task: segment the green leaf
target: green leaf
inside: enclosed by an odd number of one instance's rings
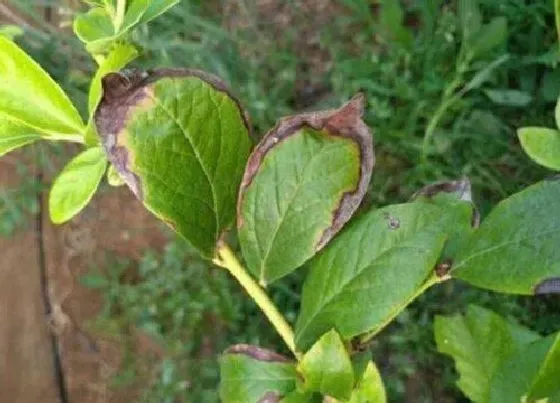
[[[458,12],[462,33],[462,41],[468,45],[470,42],[473,35],[477,33],[482,26],[482,17],[477,0],[459,0],[458,5]]]
[[[74,32],[79,39],[86,44],[87,49],[91,53],[102,53],[106,48],[110,46],[110,42],[117,39],[118,35],[115,31],[111,16],[106,8],[99,7],[90,9],[87,13],[79,14],[74,21],[73,28]]]
[[[147,9],[140,19],[140,23],[146,23],[164,13],[170,8],[179,3],[181,0],[152,0],[149,5]]]
[[[1,156],[15,149],[31,143],[41,138],[41,136],[34,130],[18,122],[11,120],[4,116],[0,115],[0,156]]]
[[[508,357],[497,370],[490,389],[490,402],[521,402],[523,397],[529,402],[550,397],[556,397],[560,391],[560,347],[560,332],[532,343],[521,350],[515,352]]]
[[[465,93],[478,88],[491,77],[491,74],[502,64],[509,60],[509,55],[502,55],[477,72],[469,82],[465,85],[461,91],[461,93]]]
[[[296,344],[300,350],[305,350],[322,334],[332,328],[336,328],[345,341],[367,332],[374,334],[384,327],[432,282],[428,281],[442,251],[447,234],[455,223],[457,217],[449,210],[433,204],[416,202],[408,204],[393,205],[361,215],[333,240],[325,250],[313,260],[303,288],[300,316],[297,321],[295,332]]]
[[[74,106],[63,91],[41,67],[13,42],[0,35],[0,113],[20,122],[37,130],[45,137],[52,139],[80,140],[84,129],[82,120]]]
[[[49,209],[51,220],[55,223],[59,224],[69,220],[83,209],[89,202],[95,193],[107,166],[107,161],[104,153],[100,146],[88,149],[77,156],[67,165],[55,180],[52,186],[49,196]]]
[[[504,17],[496,17],[490,21],[490,23],[483,25],[481,29],[473,33],[469,50],[470,58],[480,58],[484,56],[495,48],[505,43],[507,39],[507,19]]]
[[[358,382],[348,403],[385,403],[387,400],[385,389],[381,376],[375,364],[370,360],[361,378]]]
[[[539,164],[547,168],[560,171],[560,132],[557,130],[540,127],[525,127],[519,129],[517,133],[521,144],[524,150],[529,156],[532,159]]]
[[[138,57],[138,52],[136,48],[129,44],[116,44],[109,53],[103,62],[99,67],[91,83],[88,100],[88,109],[90,113],[94,111],[100,101],[102,88],[101,81],[104,76],[112,72],[116,72],[122,69],[129,63]]]
[[[283,396],[295,390],[297,377],[295,365],[276,353],[255,346],[245,345],[236,345],[228,349],[220,359],[220,385],[219,392],[222,403],[260,403],[266,401],[278,401]],[[270,400],[263,400],[268,397]],[[277,398],[278,400],[271,400]]]
[[[560,130],[560,97],[558,97],[555,108],[555,121],[557,128],[559,128]],[[559,70],[560,72],[560,69]]]
[[[304,389],[316,392],[339,399],[349,399],[351,395],[354,382],[354,374],[352,364],[346,348],[337,332],[333,329],[323,335],[302,358],[297,368],[299,372],[304,378]]]
[[[19,26],[17,25],[11,25],[7,24],[9,25],[0,25],[0,35],[2,35],[6,37],[11,40],[12,40],[17,37],[23,35],[25,31]]]
[[[487,89],[483,90],[490,100],[496,104],[501,105],[515,107],[524,107],[530,104],[532,100],[532,98],[530,94],[526,92],[522,91],[507,89]]]
[[[249,269],[265,285],[284,276],[299,267],[325,245],[341,228],[357,208],[367,189],[373,166],[372,135],[361,119],[363,112],[363,97],[357,97],[338,110],[295,116],[283,120],[263,138],[249,159],[241,187],[238,205],[238,230],[241,247]]]
[[[560,180],[556,178],[535,184],[503,201],[493,209],[479,229],[475,231],[458,253],[451,274],[475,286],[505,293],[526,294],[560,292],[560,217],[560,205],[558,201],[560,193]]]
[[[125,183],[124,181],[118,173],[113,165],[109,165],[107,172],[107,180],[108,184],[112,186],[117,187],[124,185]]]
[[[539,339],[539,335],[519,325],[510,323],[500,316],[489,310],[473,305],[469,305],[466,315],[442,316],[436,316],[434,325],[436,343],[439,352],[449,355],[454,359],[456,367],[460,375],[457,385],[469,399],[475,402],[488,402],[491,380],[504,359],[514,351],[520,349],[524,345]]]
[[[179,3],[179,0],[130,0],[128,2],[125,14],[121,24],[117,26],[108,10],[108,7],[99,7],[93,8],[86,13],[78,15],[74,22],[74,31],[79,38],[85,43],[89,52],[93,54],[105,53],[111,43],[118,40],[132,29],[139,23],[146,23],[162,14],[175,4]]]
[[[103,80],[104,96],[95,114],[96,125],[110,160],[127,184],[148,209],[171,226],[207,257],[213,257],[217,241],[234,219],[237,193],[251,145],[248,125],[243,110],[218,78],[196,70],[160,69],[149,73],[133,72],[129,75],[112,73]]]

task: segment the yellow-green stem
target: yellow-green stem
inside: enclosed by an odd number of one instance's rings
[[[117,0],[116,11],[116,12],[114,20],[114,24],[115,32],[118,32],[121,28],[124,21],[124,18],[126,10],[126,0]]]
[[[238,281],[262,311],[294,355],[298,359],[300,355],[296,350],[294,339],[294,333],[291,327],[261,286],[253,279],[239,261],[228,245],[224,243],[219,244],[217,254],[217,258],[213,260],[215,264],[224,268]]]

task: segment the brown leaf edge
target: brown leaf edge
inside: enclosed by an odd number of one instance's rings
[[[229,347],[225,350],[224,354],[238,354],[245,355],[258,361],[269,362],[273,362],[288,363],[292,361],[282,355],[271,350],[248,344],[237,344]]]
[[[245,189],[249,186],[256,175],[265,156],[276,146],[305,127],[320,131],[325,130],[331,135],[352,139],[357,143],[360,151],[360,179],[357,187],[353,190],[344,194],[338,206],[332,213],[333,218],[331,226],[325,229],[320,239],[315,246],[316,252],[323,248],[351,217],[359,206],[367,190],[374,167],[374,158],[373,135],[369,128],[362,120],[365,101],[363,94],[359,93],[339,109],[301,114],[283,118],[262,139],[255,148],[249,158],[239,192],[237,208],[237,225],[240,229],[244,223],[240,213]]]
[[[417,191],[411,198],[412,201],[423,198],[430,199],[441,193],[450,193],[456,196],[457,200],[471,202],[473,214],[472,212],[471,224],[473,228],[478,228],[480,224],[480,214],[473,200],[471,181],[466,177],[458,180],[437,182],[426,186]]]
[[[235,102],[239,110],[250,137],[252,131],[249,117],[237,98],[233,95],[225,82],[215,75],[196,69],[172,68],[159,69],[143,71],[135,69],[126,70],[116,73],[110,73],[102,78],[102,95],[101,100],[94,114],[94,121],[109,160],[132,191],[139,199],[143,200],[141,180],[129,167],[128,154],[126,147],[119,145],[118,138],[130,117],[129,113],[130,109],[139,104],[149,96],[149,86],[162,78],[179,77],[196,77],[207,83],[217,90],[224,93]]]

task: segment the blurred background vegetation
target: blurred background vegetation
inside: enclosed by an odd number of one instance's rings
[[[477,202],[483,215],[499,200],[548,174],[524,156],[514,134],[517,127],[528,125],[553,126],[553,106],[560,92],[559,59],[552,0],[479,0],[473,17],[467,18],[454,1],[432,0],[184,0],[161,17],[134,32],[132,37],[142,50],[142,58],[134,63],[137,67],[174,66],[195,67],[210,71],[224,78],[249,110],[257,140],[281,117],[295,112],[336,106],[361,90],[369,101],[365,119],[375,132],[377,164],[367,202],[377,206],[406,201],[415,190],[429,182],[466,176],[472,180]],[[84,285],[102,290],[106,303],[96,325],[108,332],[121,333],[135,325],[151,335],[164,349],[166,358],[150,364],[159,369],[157,379],[145,391],[146,402],[217,402],[218,369],[216,355],[232,343],[246,342],[282,350],[282,344],[255,307],[225,273],[208,268],[184,242],[171,237],[164,251],[147,251],[139,263],[115,255],[81,279]],[[469,302],[485,306],[545,334],[557,329],[560,319],[560,300],[554,296],[520,297],[497,295],[452,282],[425,293],[372,342],[371,347],[386,382],[391,402],[454,402],[467,401],[453,385],[457,377],[451,360],[435,352],[432,321],[434,314],[460,312]],[[43,0],[40,5],[51,5],[58,15],[56,25],[46,22],[45,15],[32,12],[38,1],[16,0],[0,3],[0,10],[9,22],[25,28],[17,41],[59,81],[85,113],[89,79],[96,68],[68,27],[81,4]],[[0,234],[6,236],[26,224],[26,217],[37,212],[37,194],[49,187],[34,178],[13,189],[0,189]],[[306,272],[304,268],[270,288],[272,296],[290,321],[296,320],[300,288]],[[141,358],[131,352],[114,384],[134,383]],[[43,165],[48,165],[50,156],[64,151],[43,144],[28,151]],[[139,281],[125,282],[123,272],[133,267],[138,271]],[[24,21],[10,19],[10,9],[25,17]]]

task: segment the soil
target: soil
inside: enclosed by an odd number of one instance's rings
[[[141,387],[114,391],[110,388],[113,376],[118,369],[122,356],[122,340],[109,339],[92,330],[90,325],[102,307],[103,302],[99,293],[80,284],[79,278],[97,265],[102,266],[108,253],[139,259],[147,248],[160,249],[167,241],[157,220],[138,202],[126,187],[108,189],[97,194],[89,207],[67,225],[55,226],[48,219],[47,194],[41,195],[41,212],[32,226],[10,238],[0,238],[0,316],[1,320],[0,343],[0,402],[25,403],[43,402],[48,403],[116,403],[132,401],[141,392]],[[134,344],[141,355],[162,355],[160,349],[147,337],[137,333]],[[13,186],[17,182],[14,167],[0,160],[0,187]]]

